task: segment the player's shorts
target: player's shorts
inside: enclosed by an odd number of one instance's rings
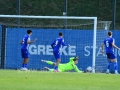
[[[53,51],[54,57],[55,55],[56,60],[60,58],[61,58],[60,53],[59,51]]]
[[[21,52],[22,58],[29,58],[29,53],[27,49],[21,49]]]
[[[115,53],[106,53],[108,59],[115,59],[117,57],[113,54]]]

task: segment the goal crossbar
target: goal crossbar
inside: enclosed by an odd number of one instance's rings
[[[48,19],[97,19],[97,17],[82,17],[68,16],[38,16],[24,15],[0,15],[0,17],[11,18],[35,18]]]

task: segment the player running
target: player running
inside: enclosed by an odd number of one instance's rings
[[[61,62],[58,66],[59,73],[60,72],[64,72],[72,70],[75,70],[77,72],[82,73],[82,71],[80,71],[76,65],[78,62],[79,57],[71,57],[69,62],[64,64],[61,64]],[[42,60],[41,61],[51,65],[54,65],[54,67],[56,63],[52,62],[53,61]],[[47,69],[49,71],[53,72],[54,70],[55,69],[50,69],[46,67],[44,68]]]
[[[108,37],[106,38],[101,46],[102,48],[102,54],[104,54],[104,46],[105,44],[106,53],[108,60],[109,60],[106,73],[109,74],[109,72],[110,66],[113,61],[114,64],[115,74],[118,74],[118,69],[117,60],[114,53],[114,48],[118,49],[119,51],[120,49],[120,48],[117,47],[114,43],[114,39],[112,37],[112,33],[110,30],[108,33]]]
[[[23,40],[21,40],[20,44],[22,45],[21,48],[21,54],[23,59],[24,57],[22,65],[22,69],[20,70],[27,70],[27,64],[29,60],[29,54],[28,50],[29,44],[34,43],[32,42],[36,42],[37,39],[35,39],[32,41],[30,41],[30,36],[32,35],[32,31],[31,30],[27,30],[27,36],[26,34],[23,38]]]
[[[56,38],[54,41],[51,45],[53,49],[53,53],[55,57],[56,61],[56,63],[54,69],[55,72],[58,72],[58,66],[61,60],[60,54],[60,50],[63,44],[63,46],[71,46],[69,44],[65,44],[64,42],[63,35],[62,33],[59,33],[59,38]]]

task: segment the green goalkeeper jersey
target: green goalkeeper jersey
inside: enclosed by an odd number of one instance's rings
[[[74,58],[75,57],[71,57],[69,62],[64,64],[59,64],[58,69],[60,72],[70,71],[71,70],[75,70],[76,72],[80,72],[81,74],[82,70],[81,72],[75,64],[73,60]],[[53,71],[53,69],[50,69],[50,71]]]

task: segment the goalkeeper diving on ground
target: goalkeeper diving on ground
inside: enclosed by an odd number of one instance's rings
[[[62,64],[61,62],[58,66],[59,73],[60,72],[64,72],[72,70],[76,70],[74,71],[81,73],[84,71],[79,70],[77,66],[76,65],[78,62],[79,57],[71,57],[69,62],[67,63]],[[41,62],[47,63],[47,64],[55,66],[56,63],[53,62],[48,60],[41,60]],[[44,68],[47,69],[49,71],[54,72],[54,68],[52,69],[51,69],[47,67]]]

